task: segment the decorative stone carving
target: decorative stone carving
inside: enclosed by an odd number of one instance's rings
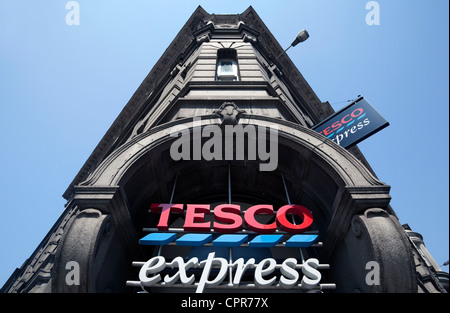
[[[99,210],[93,209],[86,209],[79,213],[62,239],[61,248],[58,252],[55,263],[54,272],[53,292],[95,292],[94,275],[95,256],[100,251],[99,243],[104,244],[103,238],[111,229],[111,216],[102,214]],[[66,278],[68,271],[66,268],[67,262],[76,262],[79,266],[79,284],[68,284]]]
[[[240,116],[247,111],[239,109],[237,105],[233,102],[224,102],[219,108],[219,109],[213,112],[216,115],[221,118],[222,122],[222,125],[234,125],[238,124]]]
[[[197,44],[198,43],[209,42],[210,40],[210,32],[206,32],[206,33],[201,34],[196,37]]]
[[[257,42],[257,38],[254,36],[250,34],[246,33],[245,33],[243,37],[243,41],[246,42],[255,43]]]
[[[391,215],[385,210],[378,208],[371,208],[364,211],[364,213],[353,216],[349,230],[337,249],[330,257],[329,261],[331,265],[331,278],[339,287],[340,292],[354,292],[411,293],[417,291],[417,285],[414,265],[409,242],[405,232],[395,217]],[[372,274],[370,264],[377,264],[378,268]],[[376,275],[378,283],[371,282],[372,275]],[[332,269],[340,269],[335,271]]]

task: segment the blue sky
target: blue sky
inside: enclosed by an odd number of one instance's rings
[[[391,186],[392,206],[402,223],[408,223],[413,230],[422,234],[426,245],[439,264],[448,260],[449,228],[449,2],[445,0],[420,1],[414,0],[380,1],[380,25],[366,25],[366,0],[247,1],[243,0],[214,1],[166,0],[162,1],[80,0],[80,26],[66,25],[66,0],[0,0],[0,6],[0,198],[0,243],[3,247],[0,262],[0,286],[28,258],[63,211],[65,202],[63,193],[126,103],[198,5],[210,13],[241,13],[251,4],[283,47],[288,47],[300,29],[306,28],[311,36],[307,41],[288,51],[290,57],[322,101],[329,101],[336,111],[346,105],[346,100],[362,95],[390,122],[390,126],[358,145],[381,180]]]

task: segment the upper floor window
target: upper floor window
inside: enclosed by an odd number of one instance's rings
[[[218,50],[217,57],[217,68],[216,79],[219,81],[238,81],[238,71],[237,54],[235,49],[224,48]]]

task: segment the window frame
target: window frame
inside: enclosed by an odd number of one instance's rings
[[[237,53],[235,49],[219,49],[217,54],[216,75],[216,81],[239,81],[239,71],[237,59]],[[224,63],[231,63],[231,71],[223,71]]]

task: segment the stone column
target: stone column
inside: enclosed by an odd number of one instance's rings
[[[390,198],[388,193],[389,189],[386,185],[384,188],[376,187],[358,188],[352,187],[344,193],[331,221],[324,243],[323,261],[330,264],[329,281],[337,284],[337,289],[341,292],[356,292],[413,293],[417,292],[417,283],[415,273],[415,268],[410,244],[407,235],[388,205]]]
[[[75,217],[60,241],[53,269],[54,280],[52,286],[52,292],[121,292],[125,286],[126,275],[132,259],[139,258],[140,252],[138,244],[138,237],[123,197],[119,187],[77,187],[73,198],[68,205],[76,207],[77,212]],[[120,275],[122,279],[117,279],[116,275]],[[119,283],[123,280],[123,286]]]

